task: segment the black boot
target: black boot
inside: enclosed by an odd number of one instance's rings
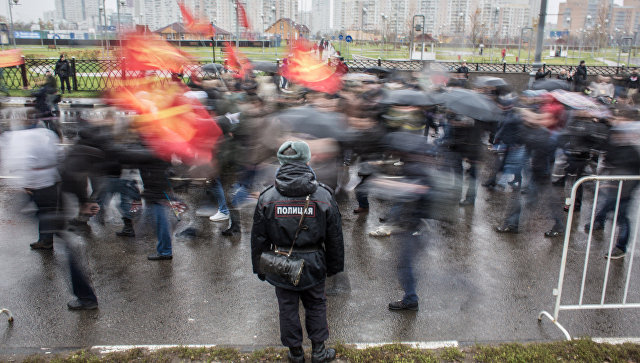
[[[241,232],[240,225],[240,214],[238,210],[232,209],[230,211],[230,226],[226,230],[222,231],[222,235],[225,236],[232,236],[236,233],[237,233]]]
[[[233,236],[235,232],[236,233],[239,233],[240,231],[240,227],[238,223],[232,222],[230,226],[230,227],[223,231],[222,230],[222,235],[225,236]]]
[[[304,352],[302,347],[289,347],[288,358],[289,358],[289,362],[296,363],[304,363],[305,359],[304,358]]]
[[[312,342],[312,363],[316,363],[329,362],[334,360],[336,356],[336,352],[335,349],[329,348],[325,348],[324,342],[315,343],[317,342]]]
[[[132,220],[128,218],[122,218],[124,225],[122,231],[116,233],[117,236],[126,237],[135,237],[135,233],[133,227]]]
[[[52,250],[53,248],[53,237],[50,238],[46,237],[45,238],[41,238],[37,241],[33,243],[30,244],[31,249],[38,250]]]

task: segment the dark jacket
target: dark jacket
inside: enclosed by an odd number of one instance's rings
[[[551,75],[551,70],[544,72],[541,67],[540,69],[539,68],[535,75],[535,80],[538,80],[546,78],[546,77]]]
[[[70,66],[69,62],[65,59],[66,60],[59,60],[57,61],[55,66],[54,73],[60,77],[69,77],[71,69]]]
[[[303,225],[307,227],[302,229],[295,243],[293,255],[304,259],[305,263],[299,285],[295,287],[279,276],[268,274],[266,278],[268,282],[275,286],[298,291],[307,289],[324,282],[326,276],[330,276],[342,271],[344,267],[344,247],[340,212],[330,189],[317,181],[313,170],[305,164],[290,163],[282,166],[277,172],[275,184],[261,193],[255,211],[251,239],[251,248],[253,272],[259,275],[259,259],[262,252],[271,250],[272,245],[288,251],[291,246],[300,218],[299,211],[294,207],[303,207],[306,196],[310,195],[309,209],[313,212],[306,215]]]
[[[577,67],[575,72],[574,81],[581,83],[586,83],[587,77],[587,70],[586,66],[582,65]]]
[[[456,73],[464,73],[466,78],[468,78],[469,68],[466,66],[461,66],[457,69]]]

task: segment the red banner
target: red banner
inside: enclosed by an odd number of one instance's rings
[[[9,67],[19,65],[24,63],[24,58],[22,57],[22,53],[20,49],[10,49],[12,50],[0,51],[0,68]]]
[[[244,6],[238,1],[240,0],[236,0],[238,21],[242,26],[250,31],[251,31],[250,23],[249,23],[247,15]]]
[[[244,78],[248,72],[252,70],[253,67],[248,59],[243,54],[239,52],[232,46],[227,42],[224,48],[226,55],[225,63],[227,69],[232,71],[236,73],[238,78]]]
[[[306,41],[298,41],[294,46],[292,50],[292,54],[288,59],[288,64],[283,65],[281,72],[282,76],[295,83],[316,91],[334,94],[342,88],[342,80],[340,74],[334,69],[323,62],[319,61],[316,55],[312,53],[310,44]]]
[[[126,40],[123,46],[122,52],[122,56],[127,61],[123,64],[126,70],[168,70],[175,73],[182,73],[183,67],[191,63],[191,58],[187,53],[183,52],[158,36],[147,36],[140,34],[134,34],[126,37]]]
[[[201,34],[211,38],[215,36],[215,29],[212,24],[205,20],[194,17],[192,13],[188,10],[185,4],[181,2],[178,2],[183,18],[185,27],[189,31],[193,33]]]
[[[216,122],[212,118],[202,104],[196,99],[184,96],[188,89],[183,84],[174,82],[163,85],[150,81],[117,88],[112,90],[107,102],[122,108],[135,111],[137,114],[132,125],[142,138],[147,146],[161,159],[169,161],[176,157],[189,165],[198,165],[211,163],[214,159],[218,139],[222,133]]]

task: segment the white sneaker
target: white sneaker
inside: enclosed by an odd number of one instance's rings
[[[219,211],[214,215],[209,217],[210,221],[216,222],[225,221],[229,219],[229,214],[225,214]]]
[[[375,237],[388,237],[392,235],[393,229],[391,226],[383,225],[381,225],[374,230],[370,232],[369,233],[370,236]]]

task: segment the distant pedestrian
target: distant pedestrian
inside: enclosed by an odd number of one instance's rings
[[[631,103],[636,103],[635,98],[636,98],[640,88],[640,83],[639,76],[637,68],[633,68],[627,80],[627,96]]]
[[[543,79],[551,75],[551,70],[549,70],[545,72],[543,68],[538,68],[538,69],[535,75],[535,81]]]
[[[289,347],[289,361],[294,362],[304,362],[304,352],[302,346],[303,335],[299,315],[299,303],[301,299],[305,310],[305,321],[307,334],[312,342],[312,362],[328,362],[335,359],[335,349],[326,349],[324,343],[329,336],[326,312],[325,279],[344,270],[344,249],[341,216],[331,189],[317,181],[314,171],[308,166],[311,156],[308,144],[302,141],[286,141],[279,149],[277,155],[281,165],[274,184],[261,193],[255,210],[251,238],[251,254],[254,272],[260,280],[265,280],[274,285],[279,307],[281,341],[283,345]],[[292,257],[305,259],[299,283],[295,286],[286,279],[276,274],[262,274],[259,265],[261,253],[276,249],[283,251],[292,249]]]
[[[325,44],[324,40],[321,40],[318,45],[318,49],[320,61],[321,60],[323,59],[323,52],[325,48]]]
[[[467,65],[466,61],[463,61],[461,65],[457,70],[456,73],[460,73],[464,74],[464,76],[467,80],[469,77],[469,69]]]
[[[579,92],[583,92],[586,86],[587,82],[587,69],[584,60],[581,60],[578,67],[576,69],[575,73],[573,77],[574,81],[574,91]]]
[[[60,79],[61,85],[61,93],[64,94],[64,87],[66,81],[67,91],[71,94],[71,88],[69,80],[69,77],[71,73],[71,68],[69,62],[65,58],[64,54],[61,54],[59,59],[56,63],[55,67],[54,72]]]

